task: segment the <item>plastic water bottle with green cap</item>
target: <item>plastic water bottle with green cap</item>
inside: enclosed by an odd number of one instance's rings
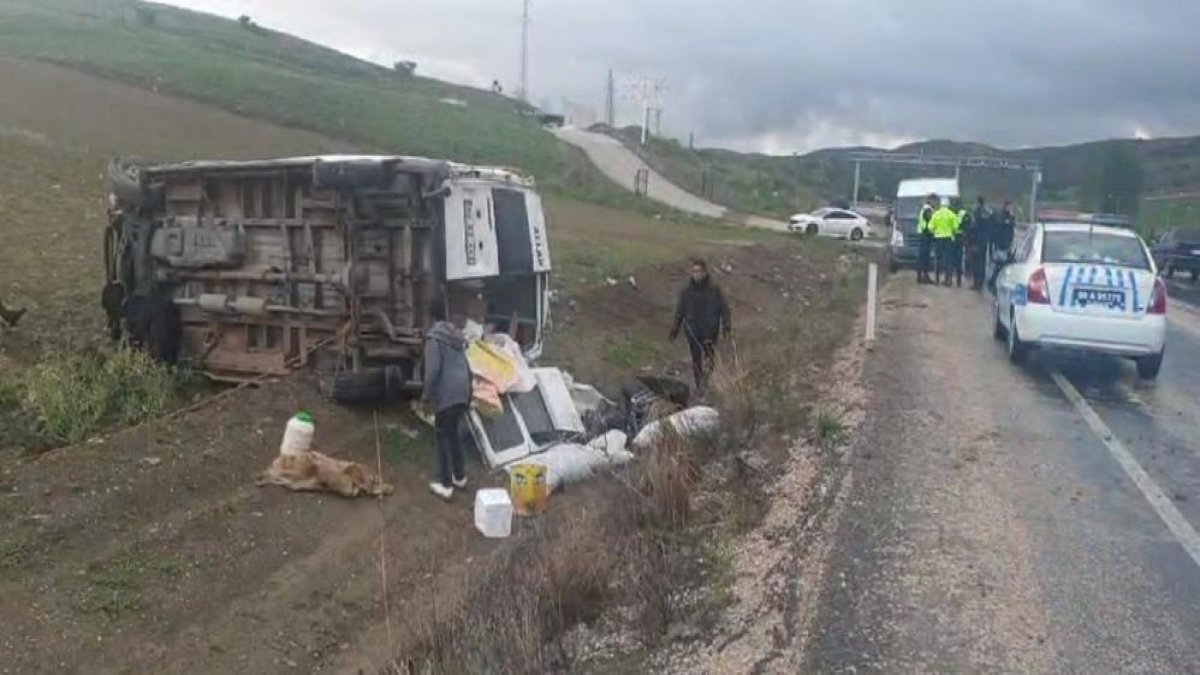
[[[313,437],[315,433],[315,425],[312,417],[307,411],[299,411],[288,420],[280,450],[281,455],[301,456],[306,454],[310,451]]]

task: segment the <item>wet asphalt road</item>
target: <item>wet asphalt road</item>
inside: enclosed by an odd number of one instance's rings
[[[1190,306],[1195,307],[1200,307],[1200,281],[1192,282],[1187,275],[1180,275],[1175,278],[1168,280],[1168,293],[1171,299],[1186,303]]]
[[[1013,367],[991,335],[990,299],[964,290],[917,288],[908,277],[894,278],[882,295],[879,343],[867,367],[873,414],[860,439],[834,528],[825,579],[812,629],[805,672],[927,672],[1200,673],[1200,564],[1193,557],[1200,520],[1200,309],[1183,303],[1187,297],[1200,301],[1200,291],[1173,288],[1167,356],[1158,382],[1140,383],[1130,364],[1114,359],[1039,354],[1024,368]]]

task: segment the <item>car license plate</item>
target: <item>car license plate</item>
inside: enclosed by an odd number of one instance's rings
[[[1191,251],[1192,256],[1200,256],[1200,249],[1196,249]]]
[[[1113,309],[1126,310],[1126,293],[1122,290],[1105,288],[1075,287],[1072,292],[1072,306],[1086,307],[1096,306],[1112,310]]]

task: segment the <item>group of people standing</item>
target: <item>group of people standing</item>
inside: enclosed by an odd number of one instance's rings
[[[918,238],[917,283],[961,287],[965,269],[970,274],[973,290],[982,290],[985,284],[994,289],[995,271],[990,279],[986,278],[987,261],[996,251],[1007,252],[1011,247],[1015,229],[1015,221],[1011,201],[1006,200],[1001,211],[996,212],[987,206],[985,198],[980,196],[973,211],[967,209],[960,198],[956,197],[944,204],[937,194],[930,194],[918,214],[915,233]],[[932,267],[935,276],[929,276]]]

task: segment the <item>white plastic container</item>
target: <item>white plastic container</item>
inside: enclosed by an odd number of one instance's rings
[[[296,414],[288,421],[280,448],[280,454],[288,456],[303,456],[310,451],[315,430],[315,426],[309,413],[301,411]]]
[[[504,489],[481,489],[476,492],[475,503],[475,525],[481,534],[489,538],[506,538],[511,535],[512,522],[514,510],[508,491]]]

